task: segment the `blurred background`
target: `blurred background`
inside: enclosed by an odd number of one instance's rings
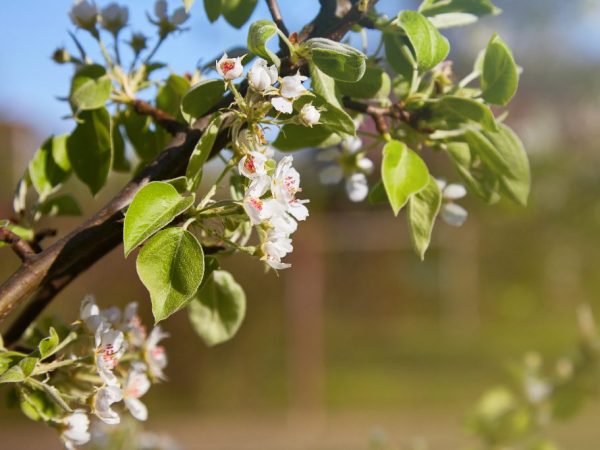
[[[194,334],[183,312],[166,321],[169,381],[151,390],[147,398],[150,411],[149,429],[168,433],[186,449],[367,449],[372,435],[384,436],[401,449],[426,438],[432,449],[457,449],[471,441],[463,420],[484,390],[504,380],[506,364],[533,350],[551,358],[570,351],[578,340],[574,307],[584,302],[600,306],[600,175],[600,2],[596,0],[496,0],[505,13],[448,33],[453,43],[452,57],[457,75],[468,74],[477,55],[495,30],[510,44],[523,71],[520,88],[507,120],[523,138],[533,165],[533,189],[529,207],[523,210],[504,203],[489,207],[472,198],[463,203],[471,214],[465,227],[457,229],[438,223],[432,248],[423,263],[412,252],[403,219],[394,219],[389,209],[349,203],[341,186],[325,189],[319,185],[314,155],[307,151],[300,157],[305,197],[311,199],[311,218],[299,227],[291,260],[294,266],[277,277],[246,257],[222,261],[247,291],[248,315],[237,337],[222,346],[208,349]],[[10,217],[13,188],[35,150],[48,135],[70,131],[73,122],[61,119],[70,109],[56,98],[68,93],[68,68],[54,64],[49,57],[58,45],[72,45],[67,36],[69,0],[25,0],[0,4],[0,152],[4,163],[0,168],[0,218]],[[120,247],[72,284],[46,312],[74,320],[81,298],[89,291],[104,306],[139,300],[146,323],[151,323],[148,296],[135,275],[134,257],[124,261]],[[192,30],[168,41],[158,55],[175,72],[193,71],[198,61],[208,62],[225,49],[245,42],[247,27],[235,31],[222,20],[210,25],[198,1],[187,24]],[[60,448],[53,432],[1,406],[0,413],[1,448],[6,449]],[[600,405],[592,402],[576,420],[553,428],[557,440],[565,449],[598,449]],[[318,1],[279,1],[289,29],[297,30],[317,13]],[[125,176],[116,174],[103,194],[93,200],[81,184],[75,187],[87,215],[94,212],[127,181]],[[144,11],[152,10],[152,1],[129,2],[132,30],[149,30]],[[4,248],[0,254],[0,279],[5,279],[18,265],[18,259]],[[380,8],[392,14],[405,7],[416,9],[418,1],[380,0]],[[64,232],[74,227],[79,220],[63,219],[45,223]],[[446,162],[431,160],[439,175],[455,180]],[[261,0],[253,19],[269,17]]]

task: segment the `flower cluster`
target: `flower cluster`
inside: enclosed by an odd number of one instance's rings
[[[345,186],[348,197],[352,202],[362,202],[367,196],[369,191],[367,177],[373,170],[373,162],[365,156],[362,139],[356,137],[345,138],[340,144],[338,148],[334,148],[319,153],[317,158],[321,161],[332,161],[336,164],[330,165],[321,171],[320,175],[320,179],[323,184],[336,184],[345,178]]]
[[[150,19],[151,22],[159,28],[159,34],[162,39],[174,31],[180,29],[180,26],[190,18],[184,7],[180,7],[174,10],[172,14],[168,14],[168,5],[166,0],[157,0],[154,7],[155,19]]]

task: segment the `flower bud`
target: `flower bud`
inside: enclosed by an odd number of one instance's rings
[[[184,7],[179,7],[181,8],[176,9],[172,15],[170,19],[170,21],[173,25],[178,26],[182,24],[186,21],[188,20],[189,16],[186,12]]]
[[[277,69],[275,65],[268,66],[266,60],[258,58],[253,65],[248,74],[248,78],[251,86],[257,91],[262,93],[266,91],[277,81],[278,75]]]
[[[234,58],[228,58],[226,52],[221,59],[216,63],[216,69],[220,76],[221,76],[226,80],[232,80],[240,77],[243,73],[243,66],[241,62],[242,57]]]
[[[107,30],[116,36],[120,30],[126,26],[128,21],[129,15],[128,8],[125,6],[121,6],[115,3],[111,3],[102,10],[100,18],[103,28]]]
[[[68,51],[64,48],[58,48],[53,52],[52,57],[53,61],[59,64],[64,64],[70,62],[71,62],[71,56]]]
[[[84,0],[78,0],[72,7],[69,13],[70,18],[74,25],[83,29],[90,31],[94,30],[98,19],[98,11],[95,3]]]
[[[131,39],[128,43],[133,50],[136,55],[139,55],[143,50],[147,48],[147,39],[145,35],[141,33],[137,32],[132,34]]]
[[[311,127],[319,123],[320,118],[321,114],[312,104],[313,103],[308,103],[301,108],[300,114],[300,118],[302,123],[306,126]]]

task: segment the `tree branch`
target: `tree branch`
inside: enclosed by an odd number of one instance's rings
[[[277,0],[266,0],[268,7],[274,22],[284,35],[289,37],[290,34],[288,29],[285,24],[280,10],[279,5]],[[287,48],[284,42],[280,38],[280,47],[282,51]]]
[[[24,262],[30,259],[35,253],[29,242],[28,242],[7,228],[0,228],[0,242],[4,242],[10,245],[15,254]]]
[[[17,341],[27,327],[64,287],[122,242],[122,229],[123,213],[139,189],[151,181],[173,178],[184,174],[191,153],[208,123],[209,116],[217,110],[230,104],[232,98],[226,97],[208,115],[200,119],[190,128],[183,126],[172,117],[163,113],[145,102],[135,100],[132,105],[138,113],[152,116],[159,124],[169,130],[174,137],[165,150],[139,174],[130,182],[103,208],[69,234],[23,264],[0,288],[0,322],[25,301],[31,299],[28,305],[4,335],[7,346]],[[339,40],[364,15],[357,10],[356,4],[343,18],[336,22],[337,26],[325,26],[329,19],[326,15],[317,16],[310,29],[327,29],[326,37]],[[222,131],[217,138],[211,156],[219,152],[229,141],[228,133]],[[286,58],[282,61],[281,76],[294,74],[300,66],[292,64]],[[332,1],[322,0],[323,5]]]

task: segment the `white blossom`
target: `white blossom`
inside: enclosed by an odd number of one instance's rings
[[[121,401],[123,398],[123,393],[118,386],[104,386],[95,393],[93,404],[93,410],[95,415],[106,424],[113,425],[120,423],[120,417],[118,413],[111,408],[112,404]]]
[[[296,75],[284,77],[281,81],[281,85],[279,91],[281,96],[273,97],[271,100],[272,105],[277,111],[289,114],[293,112],[293,100],[307,92],[307,90],[302,84],[308,77],[303,76],[298,72]]]
[[[144,395],[150,388],[150,381],[146,373],[146,367],[142,364],[134,364],[132,368],[129,372],[126,379],[123,390],[123,401],[133,417],[141,421],[147,420],[148,414],[147,407],[141,402],[140,397]]]
[[[345,186],[348,197],[352,202],[360,202],[364,200],[367,196],[369,191],[367,179],[364,173],[357,172],[349,176],[346,180]]]
[[[155,15],[160,19],[168,19],[167,11],[168,5],[166,0],[158,0],[155,2],[154,9]]]
[[[129,12],[127,6],[121,6],[115,3],[112,3],[102,9],[100,18],[103,27],[115,35],[127,24],[129,17]]]
[[[268,66],[267,61],[259,57],[254,63],[248,74],[248,79],[251,86],[257,91],[263,93],[270,89],[276,82],[278,78],[278,71],[275,65]]]
[[[281,259],[293,250],[291,239],[287,235],[274,231],[270,231],[266,240],[263,244],[262,248],[264,255],[262,258],[268,265],[277,270],[285,269],[290,267],[290,264],[281,262]]]
[[[441,208],[440,215],[441,217],[447,224],[458,227],[462,226],[468,218],[468,211],[461,206],[455,203],[455,201],[465,197],[467,193],[466,189],[460,184],[455,183],[447,184],[445,180],[437,179],[435,180],[442,193],[443,200],[444,202]]]
[[[77,447],[85,444],[90,441],[89,423],[89,419],[86,413],[82,409],[75,410],[63,419],[61,429],[61,438],[65,446],[69,450],[73,450]]]
[[[74,3],[69,13],[69,17],[74,25],[83,29],[90,30],[95,28],[98,18],[98,10],[94,2],[86,0],[79,0]]]
[[[290,114],[293,113],[293,102],[290,100],[286,98],[282,97],[275,97],[271,99],[271,103],[274,108],[278,111],[286,114]]]
[[[226,53],[216,63],[216,69],[219,75],[223,77],[226,80],[232,80],[240,77],[243,73],[242,57],[233,58],[229,58]]]
[[[164,347],[157,345],[161,340],[169,336],[168,333],[163,332],[160,326],[156,326],[150,333],[144,347],[144,357],[150,373],[153,378],[161,380],[166,378],[165,377],[163,370],[166,366],[168,361]]]
[[[239,162],[238,167],[240,174],[250,179],[256,179],[254,178],[265,176],[267,172],[266,163],[268,159],[267,156],[259,152],[253,151],[241,158]]]
[[[271,181],[271,190],[273,197],[281,202],[288,208],[288,212],[294,216],[298,220],[305,220],[308,215],[308,210],[304,204],[306,201],[296,199],[295,194],[301,191],[300,184],[300,176],[296,169],[292,167],[293,156],[286,156],[278,163]]]
[[[305,126],[311,127],[314,125],[318,124],[321,116],[321,114],[316,107],[313,106],[311,102],[302,107],[300,114],[300,118],[302,122]]]
[[[112,386],[118,385],[118,381],[113,372],[114,368],[118,365],[120,359],[125,351],[125,340],[123,332],[112,329],[105,322],[96,330],[95,343],[96,341],[95,357],[96,367],[101,378],[107,385]]]
[[[173,25],[177,26],[182,24],[189,19],[189,14],[186,12],[184,7],[178,7],[173,13],[170,20]]]

